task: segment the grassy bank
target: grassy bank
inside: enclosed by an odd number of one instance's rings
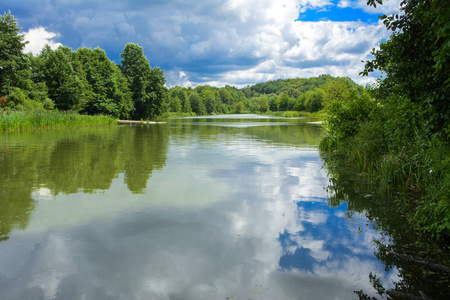
[[[320,145],[322,151],[334,151],[336,159],[341,160],[355,171],[360,173],[367,187],[367,193],[377,193],[388,196],[392,201],[392,207],[397,210],[399,214],[405,215],[411,225],[424,234],[448,241],[450,236],[450,145],[441,133],[429,133],[425,127],[426,121],[414,104],[407,99],[395,97],[384,101],[383,106],[368,98],[355,99],[344,103],[332,103],[329,110],[328,125]]]
[[[95,116],[81,115],[76,112],[45,111],[39,111],[38,110],[29,112],[17,111],[0,112],[0,131],[13,130],[29,129],[53,127],[91,126],[102,125],[116,124],[116,119],[108,116],[100,116],[102,115]]]

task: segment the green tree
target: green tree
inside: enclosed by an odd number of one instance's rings
[[[284,93],[280,95],[279,100],[278,110],[281,111],[285,111],[289,110],[290,97],[286,94]]]
[[[333,101],[344,101],[348,98],[349,94],[349,90],[347,86],[341,81],[334,79],[336,80],[327,81],[329,82],[325,84],[324,88],[325,94],[323,100],[323,106],[326,107]]]
[[[181,102],[177,95],[169,95],[169,108],[171,112],[181,112],[182,108],[181,106]]]
[[[128,83],[125,77],[120,71],[118,67],[109,60],[104,51],[98,48],[94,49],[80,48],[75,53],[77,59],[80,63],[80,66],[89,85],[89,95],[87,98],[87,102],[84,108],[84,112],[91,114],[105,114],[113,116],[117,118],[128,118],[133,108],[131,93],[128,87]]]
[[[202,99],[200,97],[197,92],[192,92],[194,93],[190,94],[189,99],[192,109],[193,112],[198,115],[203,115],[206,113],[206,109]]]
[[[304,94],[305,98],[304,101],[304,105],[305,109],[309,112],[316,112],[322,109],[323,107],[323,100],[325,96],[325,92],[321,89],[320,88],[316,88],[316,89],[312,91],[308,91],[308,92]]]
[[[181,111],[185,113],[191,113],[192,111],[190,102],[186,94],[185,89],[177,86],[170,90],[170,97],[178,97],[179,100],[181,104]]]
[[[220,100],[221,102],[226,105],[232,105],[233,103],[233,98],[231,94],[227,88],[222,88],[219,90]]]
[[[72,65],[71,49],[61,46],[53,52],[47,45],[47,49],[43,51],[46,55],[44,65],[44,70],[43,74],[45,83],[48,88],[48,95],[54,102],[57,108],[61,110],[81,110],[84,106],[86,99],[86,87],[83,82],[83,81],[76,73]]]
[[[245,107],[244,103],[241,101],[240,101],[236,104],[235,111],[236,113],[240,114],[244,111]]]
[[[260,96],[251,98],[249,102],[249,108],[251,112],[256,113],[256,112],[261,113],[265,113],[268,109],[269,111],[269,101],[267,96],[266,95],[262,95]]]
[[[144,54],[142,47],[135,44],[129,43],[125,47],[121,57],[122,59],[120,68],[127,79],[132,93],[132,97],[135,109],[133,116],[136,119],[148,119],[153,118],[159,115],[163,112],[164,105],[164,101],[167,96],[167,88],[164,86],[166,81],[162,70],[156,67],[152,69],[147,59]]]
[[[269,97],[269,104],[270,112],[271,110],[273,112],[278,111],[279,103],[279,101],[276,95],[273,95]]]
[[[27,42],[24,42],[24,35],[19,35],[20,28],[18,27],[15,17],[9,12],[1,16],[0,17],[0,96],[8,95],[13,87],[25,90],[29,88],[29,80],[31,75],[30,70],[30,61],[23,52],[23,50]]]
[[[181,98],[182,112],[189,113],[193,112],[192,111],[191,105],[189,99],[183,91],[183,97]]]
[[[426,113],[427,129],[432,132],[443,132],[450,138],[450,102],[448,98],[450,91],[450,7],[447,0],[432,0],[428,1],[410,0],[403,0],[400,9],[402,13],[390,16],[382,16],[384,23],[388,29],[393,31],[388,41],[381,43],[379,50],[373,50],[374,59],[366,62],[365,69],[361,74],[366,75],[375,70],[381,71],[384,75],[378,82],[376,91],[379,99],[386,99],[393,95],[407,98],[420,105],[421,110]],[[368,4],[374,6],[383,1],[377,0],[368,0]]]
[[[202,98],[204,105],[205,103],[206,112],[209,114],[216,112],[216,101],[215,97],[214,92],[210,90],[207,90],[202,93]]]
[[[304,93],[299,96],[298,97],[293,109],[296,111],[304,111],[306,110],[305,105],[306,97],[306,93]]]

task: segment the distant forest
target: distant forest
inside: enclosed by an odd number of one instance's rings
[[[316,112],[322,110],[333,100],[341,100],[351,96],[362,95],[364,92],[364,88],[355,84],[350,78],[336,78],[329,75],[322,75],[318,77],[307,79],[281,79],[264,83],[260,83],[240,89],[231,86],[227,86],[220,88],[213,87],[206,85],[193,88],[187,88],[175,87],[170,89],[167,101],[167,106],[166,111],[173,112],[195,113],[196,115],[211,114],[222,114],[247,112],[260,113],[282,111],[301,111]]]
[[[151,67],[141,47],[131,43],[126,45],[121,56],[120,65],[110,61],[104,50],[98,48],[94,49],[82,48],[75,50],[61,46],[55,50],[46,45],[37,56],[22,53],[26,44],[15,19],[10,12],[0,16],[0,42],[2,46],[0,57],[0,111],[19,110],[23,111],[44,110],[76,111],[81,114],[96,115],[102,114],[122,119],[152,119],[166,113],[183,113],[193,115],[240,113],[246,112],[259,113],[282,111],[299,111],[316,112],[322,110],[334,100],[339,100],[362,95],[365,89],[348,78],[336,78],[326,75],[308,79],[294,79],[276,80],[245,87],[240,89],[230,86],[219,88],[206,85],[193,88],[172,87],[167,89],[163,70]]]

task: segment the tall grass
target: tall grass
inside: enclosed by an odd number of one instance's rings
[[[320,145],[322,151],[338,153],[337,159],[342,159],[345,165],[350,166],[355,171],[361,173],[372,191],[389,197],[394,200],[392,204],[400,212],[405,215],[410,223],[421,231],[439,238],[450,239],[450,145],[442,133],[430,133],[425,127],[426,122],[416,104],[411,102],[407,99],[399,97],[393,97],[384,100],[382,105],[374,102],[369,99],[360,99],[350,100],[346,103],[332,103],[329,107],[328,126],[324,132]]]
[[[99,115],[95,116],[81,115],[76,112],[46,111],[36,110],[31,112],[19,111],[8,111],[0,112],[0,131],[10,130],[31,129],[37,128],[58,127],[90,126],[103,125],[108,125],[116,123],[116,121],[113,117]]]
[[[336,143],[329,137],[321,141],[321,149],[326,151],[334,150],[336,154],[336,159],[343,160],[343,165],[349,166],[355,171],[361,174],[369,193],[377,193],[393,200],[392,204],[407,217],[408,221],[420,231],[438,238],[448,239],[450,235],[450,146],[436,135],[429,137],[417,132],[414,138],[393,141],[389,139],[382,141],[382,132],[373,130],[379,125],[370,122],[362,124],[357,134],[344,140],[340,140]]]

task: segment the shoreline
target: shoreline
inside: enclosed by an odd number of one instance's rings
[[[143,125],[160,124],[166,124],[167,122],[148,121],[143,121],[125,120],[117,120],[117,122],[120,126],[120,124],[125,125]]]

